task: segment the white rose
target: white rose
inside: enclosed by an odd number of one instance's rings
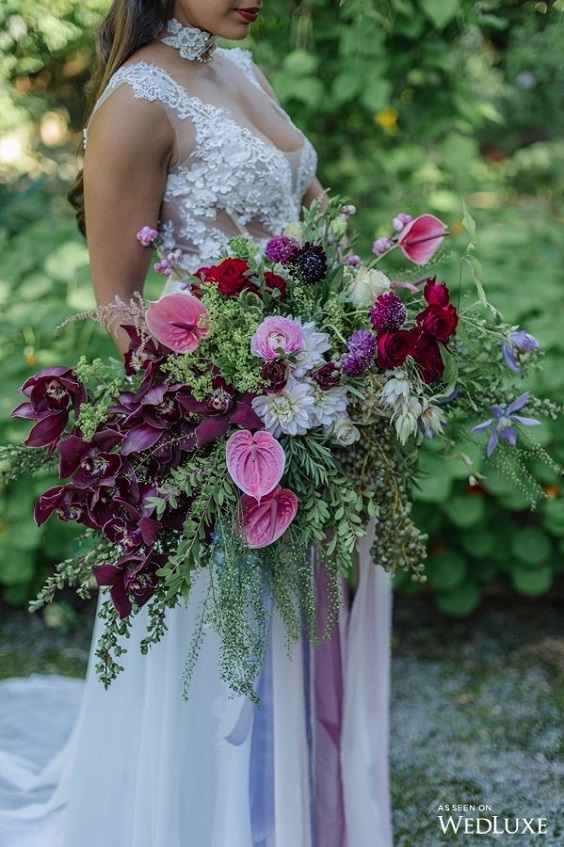
[[[389,292],[391,287],[391,283],[388,277],[381,271],[374,269],[361,268],[357,273],[354,279],[350,284],[347,292],[350,300],[357,306],[363,305],[372,306],[379,295]]]
[[[326,429],[326,433],[333,442],[341,446],[350,446],[356,441],[360,439],[360,432],[348,417],[342,417],[336,421]]]

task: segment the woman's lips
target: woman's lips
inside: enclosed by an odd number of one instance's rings
[[[254,22],[258,16],[260,9],[257,7],[251,7],[253,8],[240,9],[236,9],[236,12],[247,22]]]

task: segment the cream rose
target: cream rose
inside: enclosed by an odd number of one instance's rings
[[[375,269],[371,269],[361,268],[356,274],[349,286],[347,294],[350,300],[357,306],[365,305],[372,306],[379,295],[389,292],[391,287],[391,283],[388,277],[382,272]]]

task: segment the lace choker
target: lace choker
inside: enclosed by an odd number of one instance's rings
[[[159,40],[171,47],[178,49],[183,58],[204,63],[209,63],[217,46],[217,40],[215,36],[198,28],[183,26],[177,19],[169,19],[163,34],[159,35]]]

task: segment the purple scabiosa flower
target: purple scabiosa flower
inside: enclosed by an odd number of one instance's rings
[[[407,310],[402,300],[397,294],[391,292],[377,297],[375,304],[370,313],[371,324],[376,332],[393,331],[401,329],[407,320]]]
[[[291,258],[290,263],[296,270],[299,276],[304,282],[312,284],[323,280],[327,272],[327,261],[325,251],[321,246],[307,242],[304,246],[294,252]]]
[[[359,256],[351,253],[345,259],[344,264],[349,267],[357,268],[361,265],[361,260]]]
[[[392,223],[393,229],[397,232],[401,232],[407,224],[411,222],[414,219],[408,214],[404,213],[400,213],[393,219]]]
[[[521,363],[525,362],[533,355],[541,349],[540,344],[536,338],[532,335],[523,330],[513,332],[509,333],[507,342],[502,345],[502,350],[504,359],[508,367],[515,373],[521,373]]]
[[[528,71],[523,71],[516,76],[516,80],[517,84],[526,89],[531,89],[535,87],[537,81],[535,76],[532,72]]]
[[[377,257],[382,255],[394,247],[394,241],[390,238],[386,237],[382,237],[375,240],[372,246],[372,251]]]
[[[296,239],[283,235],[277,235],[266,244],[265,251],[265,255],[270,261],[284,265],[289,263],[294,253],[300,249],[300,244]]]
[[[524,426],[535,426],[541,424],[538,420],[514,414],[524,407],[528,401],[530,393],[526,392],[504,408],[498,405],[491,406],[491,410],[493,417],[479,424],[471,430],[471,434],[478,434],[491,428],[487,449],[487,454],[489,458],[498,446],[500,436],[513,447],[516,442],[516,433],[513,424],[518,423]]]
[[[347,344],[349,352],[343,358],[343,371],[346,376],[356,376],[364,372],[373,362],[377,347],[377,339],[371,332],[364,330],[360,330],[355,332]]]

